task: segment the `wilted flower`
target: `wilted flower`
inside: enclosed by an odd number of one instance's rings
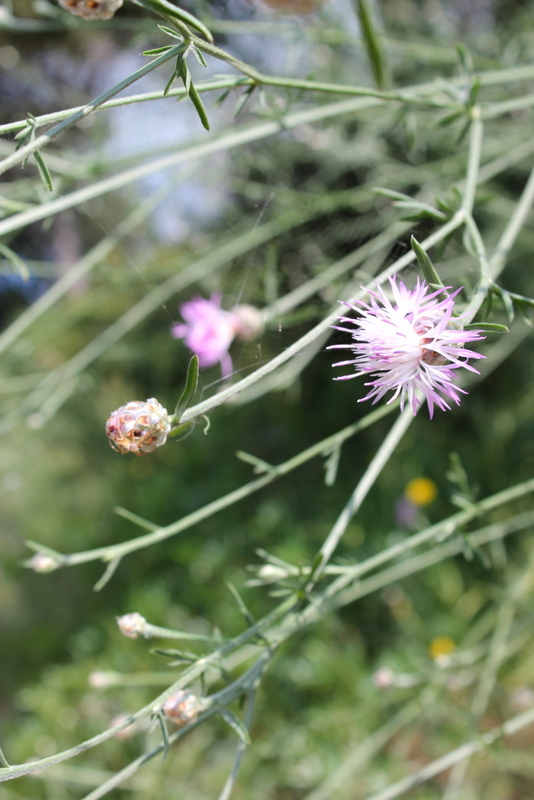
[[[426,398],[431,419],[436,406],[442,410],[451,409],[445,398],[460,404],[459,392],[467,393],[452,383],[458,369],[463,367],[477,374],[476,369],[467,363],[469,358],[484,358],[481,354],[463,348],[466,343],[483,339],[478,330],[462,330],[459,318],[452,318],[454,299],[460,290],[448,295],[445,287],[427,295],[428,285],[418,280],[415,288],[411,292],[400,280],[398,286],[395,278],[389,278],[393,295],[393,304],[388,298],[381,287],[369,292],[371,296],[370,304],[360,302],[356,305],[344,303],[361,315],[358,319],[343,317],[342,321],[356,326],[356,330],[335,326],[340,330],[351,333],[355,344],[332,345],[329,349],[351,349],[356,357],[333,366],[353,365],[357,371],[351,375],[342,376],[336,380],[346,380],[363,375],[369,375],[375,379],[366,383],[371,389],[362,400],[373,399],[374,404],[390,391],[394,391],[389,403],[400,397],[401,409],[407,401],[415,414],[420,404],[417,393],[422,392]]]
[[[123,0],[58,0],[59,4],[65,9],[69,11],[73,14],[88,20],[102,19],[106,20],[111,18],[115,13],[123,4]]]
[[[116,618],[118,626],[122,634],[130,638],[138,638],[140,635],[147,636],[148,632],[146,619],[142,615],[137,612],[132,612]]]
[[[197,719],[200,708],[200,703],[198,698],[191,692],[187,690],[179,690],[168,698],[165,702],[162,708],[163,714],[172,722],[179,727],[183,727],[188,724],[193,722]]]
[[[144,455],[165,444],[171,425],[167,411],[156,399],[150,398],[146,402],[138,401],[132,401],[113,412],[106,423],[106,433],[113,448],[122,454],[130,452],[139,455]]]
[[[183,338],[191,351],[198,355],[200,367],[206,368],[220,362],[223,379],[229,377],[232,371],[232,361],[228,351],[234,337],[248,342],[260,335],[263,329],[263,321],[260,311],[249,305],[239,305],[231,312],[221,309],[221,294],[213,294],[209,300],[198,297],[181,305],[179,310],[185,322],[173,325],[171,331],[174,338]]]

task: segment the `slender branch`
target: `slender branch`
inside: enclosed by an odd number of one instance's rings
[[[349,438],[368,427],[392,411],[394,407],[383,406],[367,415],[361,420],[314,445],[285,462],[272,468],[267,474],[250,482],[170,525],[120,544],[112,545],[63,556],[58,566],[69,566],[102,559],[109,561],[164,540],[181,532],[268,485],[276,479],[288,473],[327,450],[340,445]]]
[[[529,726],[534,723],[534,707],[512,718],[502,725],[483,735],[453,750],[446,755],[428,764],[414,774],[391,785],[387,788],[367,797],[366,800],[393,800],[434,777],[458,763],[488,748],[504,736],[509,736]]]
[[[313,573],[312,578],[307,587],[307,591],[311,591],[313,584],[318,580],[345,532],[349,523],[357,511],[410,425],[415,418],[411,407],[407,407],[400,415],[394,424],[367,468],[342,512],[321,548],[319,552],[320,559]]]
[[[4,173],[17,164],[25,161],[30,155],[46,146],[55,137],[76,124],[90,114],[109,99],[168,61],[176,57],[183,49],[183,45],[178,45],[153,60],[108,90],[104,92],[63,121],[57,124],[46,133],[39,136],[24,146],[7,158],[0,162],[0,174]]]

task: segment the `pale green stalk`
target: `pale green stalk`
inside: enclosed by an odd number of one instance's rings
[[[382,586],[383,581],[378,583],[375,577],[358,586],[356,598],[354,591],[349,589],[333,602],[331,587],[301,612],[291,612],[296,599],[290,597],[260,622],[220,647],[213,653],[200,659],[197,663],[185,670],[179,680],[152,702],[119,724],[73,748],[37,761],[0,769],[0,782],[12,779],[54,765],[77,755],[103,742],[136,720],[150,715],[153,709],[161,707],[167,698],[176,691],[188,685],[202,674],[210,665],[218,663],[221,658],[235,650],[261,633],[266,636],[270,644],[269,652],[293,633],[318,620],[327,609],[350,602]],[[506,527],[506,523],[498,523],[489,530],[470,535],[473,546],[478,546],[488,541],[500,538],[510,532]],[[404,564],[400,565],[402,569],[394,568],[397,578],[425,568],[436,560],[427,558],[433,553],[419,556]],[[458,544],[455,549],[454,543],[449,543],[441,547],[441,558],[462,550],[463,543]],[[522,515],[526,525],[532,524],[534,513]],[[517,487],[507,491],[508,500],[517,496]],[[267,632],[277,619],[284,620],[271,633]],[[232,692],[234,683],[222,692]],[[93,795],[84,800],[95,800],[100,795]],[[190,730],[192,726],[187,726],[182,733]],[[518,720],[524,715],[519,715]]]
[[[309,592],[314,584],[321,576],[325,566],[333,554],[346,530],[348,525],[356,513],[381,472],[409,427],[415,418],[412,408],[408,405],[397,419],[368,466],[346,505],[322,546],[319,552],[319,561],[313,571],[311,582],[306,586]]]
[[[499,610],[488,656],[482,670],[479,682],[473,697],[470,709],[470,720],[472,727],[479,727],[482,716],[485,712],[496,683],[498,672],[509,653],[509,639],[518,602],[532,587],[533,566],[531,562],[526,571],[507,594]],[[450,772],[447,788],[442,800],[456,800],[465,780],[469,764],[469,759],[465,759],[454,767]]]
[[[126,542],[62,556],[59,566],[68,566],[95,560],[111,561],[143,548],[164,540],[181,532],[268,485],[277,478],[287,474],[311,459],[334,447],[340,446],[344,441],[372,424],[392,411],[394,407],[383,406],[352,425],[323,440],[278,466],[273,466],[267,473],[172,524]]]
[[[509,736],[529,726],[534,723],[534,708],[512,718],[501,726],[494,728],[489,732],[453,750],[446,755],[430,763],[409,777],[401,780],[378,792],[368,796],[365,800],[393,800],[443,772],[466,759],[470,758],[477,753],[485,750],[505,736]]]
[[[33,141],[15,151],[12,155],[0,162],[0,174],[4,173],[17,164],[24,162],[30,155],[46,146],[51,140],[61,133],[79,122],[112,97],[138,80],[163,64],[176,57],[183,49],[183,45],[177,45],[153,60],[87,104],[66,119],[57,124],[46,133],[36,137]]]
[[[367,559],[360,564],[348,568],[346,573],[331,584],[330,591],[335,594],[352,582],[358,579],[363,575],[392,560],[402,556],[408,552],[432,541],[440,541],[451,536],[472,520],[492,510],[515,500],[534,491],[534,478],[513,487],[506,489],[480,501],[419,532]]]
[[[355,748],[342,762],[322,783],[303,798],[303,800],[330,800],[334,792],[358,773],[361,777],[361,771],[387,744],[420,715],[424,703],[418,698],[404,706],[395,714],[380,728]],[[425,693],[424,700],[431,703],[435,696],[435,691]]]
[[[311,123],[368,108],[375,104],[372,99],[358,99],[334,103],[298,112],[290,112],[279,120],[259,123],[232,129],[211,137],[209,142],[190,146],[174,154],[168,155],[130,169],[87,186],[38,206],[14,215],[0,222],[0,236],[20,229],[30,224],[54,215],[64,210],[121,188],[155,173],[179,166],[190,161],[207,157],[216,153],[233,149],[242,145],[265,139],[282,131],[306,123]]]

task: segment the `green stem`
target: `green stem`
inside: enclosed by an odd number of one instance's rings
[[[56,125],[46,133],[36,138],[31,142],[16,151],[9,157],[0,162],[0,174],[4,173],[17,164],[25,161],[34,152],[44,147],[56,136],[73,126],[115,95],[155,69],[178,55],[183,50],[183,45],[177,45],[135,72],[99,96],[63,121]]]
[[[285,462],[272,468],[270,472],[209,504],[176,522],[126,542],[64,556],[60,566],[69,566],[96,560],[112,560],[164,540],[181,532],[263,488],[278,478],[288,473],[331,448],[340,445],[346,440],[372,424],[392,411],[393,407],[384,406],[372,412],[361,420],[314,445]]]

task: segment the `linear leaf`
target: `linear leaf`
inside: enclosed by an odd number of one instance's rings
[[[430,258],[413,235],[411,238],[411,246],[416,256],[420,268],[427,282],[431,285],[439,287],[444,286]]]
[[[199,374],[199,357],[195,354],[191,359],[188,365],[186,376],[186,380],[184,389],[179,399],[174,412],[176,420],[179,421],[182,415],[189,405],[193,398],[197,390]]]
[[[373,77],[378,88],[383,89],[386,82],[385,78],[386,72],[384,55],[381,40],[373,21],[371,11],[367,0],[356,0],[356,8],[359,20],[362,35],[366,48]]]
[[[227,708],[220,706],[220,715],[224,720],[237,734],[244,744],[248,746],[251,743],[249,733],[245,726],[237,716]]]
[[[38,168],[39,173],[42,180],[46,188],[51,192],[53,191],[53,186],[51,176],[49,171],[39,151],[35,151],[33,155]]]

